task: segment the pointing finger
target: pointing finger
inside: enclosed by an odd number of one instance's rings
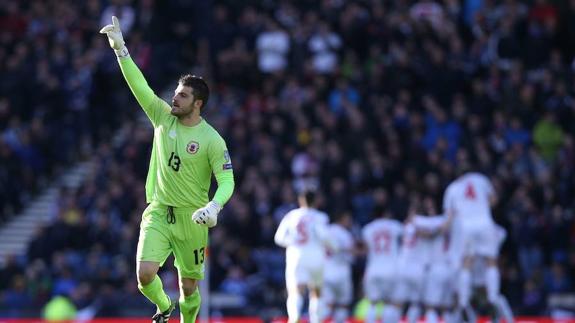
[[[118,28],[116,29],[120,30],[120,26],[118,18],[116,16],[112,16],[112,20],[114,28]]]

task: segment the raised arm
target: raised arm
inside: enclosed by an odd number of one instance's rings
[[[118,59],[119,64],[124,77],[130,89],[140,105],[146,113],[151,121],[155,126],[163,115],[169,115],[170,106],[158,97],[149,86],[143,75],[137,66],[131,58],[125,44],[118,19],[112,15],[112,24],[105,26],[99,32],[107,35],[110,45],[114,50]]]

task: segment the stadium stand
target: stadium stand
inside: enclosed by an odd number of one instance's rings
[[[81,162],[90,161],[96,166],[77,189],[61,188],[49,221],[36,232],[24,253],[6,256],[0,269],[0,317],[38,317],[53,296],[66,296],[76,308],[100,317],[140,316],[150,310],[149,302],[139,294],[135,279],[135,250],[141,213],[145,206],[144,184],[153,134],[124,82],[100,28],[113,12],[126,24],[124,33],[132,55],[158,94],[173,88],[179,75],[189,71],[206,76],[213,91],[206,117],[227,140],[236,173],[236,191],[211,233],[210,288],[214,294],[233,296],[232,305],[215,309],[212,315],[246,315],[269,317],[284,314],[284,252],[273,244],[273,235],[281,217],[294,206],[296,188],[314,183],[322,189],[322,209],[331,214],[351,211],[357,229],[383,207],[403,220],[410,200],[417,194],[431,195],[439,201],[457,166],[472,161],[491,177],[502,199],[495,209],[495,219],[509,231],[501,257],[502,289],[516,314],[532,316],[574,315],[575,273],[575,99],[575,1],[429,1],[344,1],[250,1],[58,0],[0,1],[0,224],[15,218],[47,185]],[[177,281],[173,270],[163,270],[162,277],[168,292],[177,295]],[[355,281],[360,282],[363,263],[355,265]]]

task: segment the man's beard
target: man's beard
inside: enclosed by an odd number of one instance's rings
[[[189,109],[185,109],[181,107],[176,107],[172,106],[170,113],[174,116],[179,117],[177,118],[182,118],[192,114],[194,110],[193,108]]]

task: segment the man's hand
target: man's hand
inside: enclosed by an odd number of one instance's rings
[[[210,228],[215,226],[217,223],[217,216],[222,208],[219,204],[214,201],[210,201],[206,206],[195,211],[192,216],[192,220],[196,223],[200,225],[204,225]]]
[[[107,25],[100,30],[100,34],[106,34],[108,38],[110,46],[114,49],[118,57],[128,56],[128,54],[120,27],[119,21],[116,16],[112,16],[112,24]]]

